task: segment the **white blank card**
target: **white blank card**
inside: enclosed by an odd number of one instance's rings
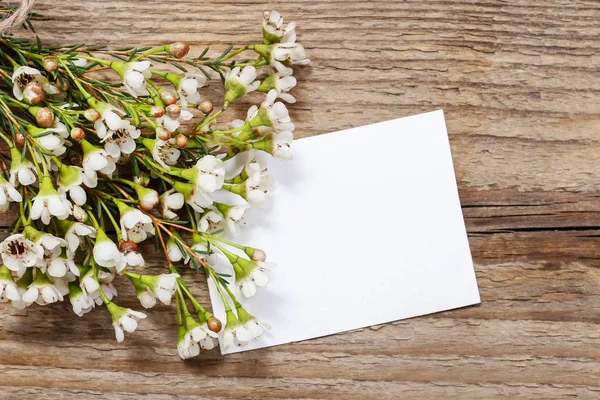
[[[294,160],[285,163],[269,159],[269,168],[276,185],[271,193],[265,210],[254,210],[248,227],[234,241],[263,249],[277,268],[269,272],[272,281],[249,299],[240,298],[248,311],[273,328],[244,348],[231,347],[222,353],[231,353],[309,339],[398,320],[475,304],[480,300],[460,204],[444,117],[442,110],[293,141]],[[215,315],[225,322],[225,313],[219,296],[211,281],[211,298]]]

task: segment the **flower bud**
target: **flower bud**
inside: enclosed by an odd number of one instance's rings
[[[161,100],[162,100],[164,104],[168,105],[175,104],[177,99],[176,100],[176,96],[169,91],[167,90],[163,90],[160,94]]]
[[[68,80],[64,79],[57,79],[56,84],[57,88],[62,92],[65,92],[69,90],[70,88],[70,84]]]
[[[84,116],[88,121],[93,122],[94,122],[101,118],[101,114],[96,110],[91,108],[86,110],[85,109]]]
[[[52,72],[56,70],[58,68],[58,64],[56,58],[45,57],[43,61],[43,65],[44,69],[48,72]]]
[[[130,252],[139,252],[138,247],[136,243],[130,240],[121,240],[119,243],[119,251],[124,254],[128,254]]]
[[[26,139],[22,132],[17,132],[15,135],[14,142],[17,147],[21,148],[24,146]]]
[[[169,46],[169,50],[170,54],[177,58],[181,58],[185,57],[188,53],[190,49],[189,45],[188,43],[179,41],[179,42],[174,43]]]
[[[254,261],[258,261],[265,262],[267,257],[266,254],[263,250],[259,249],[254,249],[254,252],[251,258]]]
[[[85,139],[85,133],[82,128],[74,127],[75,128],[71,129],[70,134],[71,138],[76,141],[80,141],[84,139]]]
[[[170,139],[171,137],[171,133],[167,130],[161,127],[157,127],[156,130],[156,137],[161,140],[166,141]]]
[[[180,149],[183,149],[187,147],[188,143],[188,139],[184,134],[180,133],[175,137],[177,147]]]
[[[197,107],[202,113],[206,114],[210,114],[214,109],[214,108],[213,104],[209,101],[205,100],[206,101],[202,101]]]
[[[217,318],[213,316],[212,316],[208,319],[207,324],[208,328],[212,331],[217,333],[221,331],[222,327],[222,325],[221,321]]]
[[[37,112],[35,116],[37,124],[41,127],[44,128],[48,128],[52,126],[54,121],[54,115],[52,111],[48,108],[46,107],[41,107]]]
[[[181,108],[176,104],[172,104],[166,107],[166,112],[171,118],[175,119],[179,118],[179,117],[181,113]]]
[[[150,114],[152,117],[159,118],[163,116],[165,112],[165,110],[163,107],[157,106],[152,106],[150,110]]]
[[[24,89],[23,92],[24,101],[28,104],[32,105],[36,105],[42,102],[45,98],[45,94],[42,85],[36,81],[32,81],[27,84]]]

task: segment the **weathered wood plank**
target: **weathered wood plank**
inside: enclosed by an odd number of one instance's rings
[[[303,0],[276,4],[287,19],[297,21],[299,34],[314,63],[298,72],[299,84],[294,93],[299,101],[292,109],[299,138],[441,108],[445,110],[461,200],[482,297],[482,305],[285,346],[224,357],[209,351],[193,362],[180,363],[174,354],[174,317],[167,307],[158,308],[123,345],[115,343],[108,316],[98,310],[82,319],[65,312],[67,307],[33,308],[26,313],[0,304],[0,398],[44,395],[50,398],[273,398],[315,399],[456,398],[598,398],[600,394],[600,250],[600,210],[596,166],[600,149],[600,3],[593,1],[379,1]],[[38,0],[37,10],[46,16],[35,25],[41,37],[50,43],[155,44],[187,39],[196,51],[212,42],[214,55],[230,43],[243,43],[250,37],[260,38],[260,14],[273,5],[256,1],[110,1],[98,2]],[[134,306],[135,296],[123,286],[122,303]],[[195,291],[202,292],[202,277],[193,277]],[[0,215],[0,226],[8,226],[11,216]],[[235,111],[239,116],[245,111],[241,105]]]

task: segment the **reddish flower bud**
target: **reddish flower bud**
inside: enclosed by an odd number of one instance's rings
[[[17,132],[15,135],[14,142],[17,147],[21,148],[24,146],[26,139],[24,135],[20,132]]]
[[[94,122],[101,118],[101,114],[97,111],[94,109],[90,109],[92,108],[85,110],[84,115],[84,116],[88,121],[93,122]]]
[[[188,143],[188,139],[184,134],[180,133],[175,137],[177,147],[180,149],[183,149],[187,147]]]
[[[176,119],[180,116],[181,112],[181,108],[176,104],[172,104],[168,106],[167,105],[166,112],[171,118]]]
[[[150,110],[150,114],[152,117],[159,118],[163,116],[165,112],[165,110],[163,107],[157,106],[152,106]]]
[[[85,133],[82,128],[74,127],[75,128],[71,129],[70,134],[71,138],[76,141],[80,141],[84,139],[85,139]]]
[[[68,80],[64,79],[57,79],[56,84],[57,87],[60,91],[65,92],[69,90],[70,88],[70,84]]]
[[[222,327],[222,325],[221,321],[217,318],[213,316],[208,319],[207,324],[208,328],[212,331],[217,333],[221,331]]]
[[[190,48],[188,43],[179,41],[170,45],[169,48],[170,54],[177,58],[181,58],[185,57],[188,53],[190,49]]]
[[[206,114],[210,114],[214,109],[214,108],[213,104],[209,101],[205,100],[206,101],[202,101],[197,107],[202,113]]]
[[[45,98],[45,94],[42,85],[36,81],[32,81],[27,84],[23,90],[23,94],[25,102],[31,105],[36,105],[42,102]]]
[[[176,100],[176,96],[169,91],[165,90],[163,90],[160,94],[161,100],[162,100],[164,104],[168,105],[175,104],[177,99]]]
[[[58,64],[56,58],[45,57],[43,61],[43,65],[44,69],[48,72],[52,72],[56,70],[58,68]]]
[[[166,141],[170,139],[171,137],[171,132],[161,127],[157,127],[156,130],[156,137],[161,140]]]
[[[38,125],[39,126],[43,128],[48,128],[52,126],[54,121],[54,115],[52,111],[48,108],[47,107],[43,107],[38,110],[35,117]]]

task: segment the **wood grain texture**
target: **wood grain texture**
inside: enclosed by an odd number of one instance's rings
[[[482,298],[482,305],[274,348],[221,357],[217,352],[205,352],[196,361],[182,362],[176,357],[174,317],[168,308],[159,306],[124,344],[115,343],[107,314],[95,311],[81,320],[59,306],[19,311],[0,305],[0,398],[41,397],[56,399],[95,398],[120,399],[304,399],[489,398],[600,398],[600,174],[597,167],[600,154],[600,3],[596,1],[417,1],[297,0],[292,2],[174,1],[88,1],[39,0],[36,7],[46,17],[36,24],[40,36],[50,43],[154,44],[186,39],[197,49],[212,42],[215,51],[259,37],[262,11],[274,8],[298,24],[299,37],[309,52],[313,65],[298,72],[297,104],[292,109],[298,138],[443,108],[446,116],[460,194]],[[122,304],[135,305],[134,295],[123,288]]]

